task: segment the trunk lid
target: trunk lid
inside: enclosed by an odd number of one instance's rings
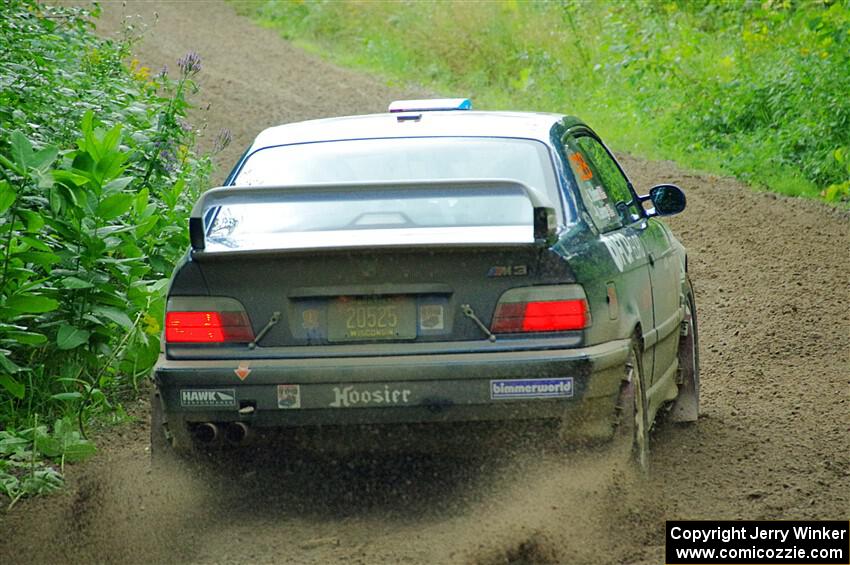
[[[280,321],[268,330],[259,344],[263,347],[336,345],[357,343],[480,340],[486,337],[481,328],[462,311],[466,304],[488,328],[500,296],[508,289],[520,286],[569,283],[575,280],[565,262],[551,251],[531,246],[484,248],[394,249],[272,253],[240,255],[236,254],[207,255],[194,259],[191,271],[198,270],[204,281],[208,295],[233,297],[244,306],[255,333],[259,333],[276,311],[282,315]]]
[[[548,248],[555,241],[557,214],[545,194],[516,181],[504,180],[365,183],[287,187],[232,187],[212,189],[204,194],[194,208],[189,224],[193,251],[172,282],[169,297],[205,296],[236,299],[244,308],[258,343],[261,348],[304,346],[342,346],[354,344],[400,344],[485,339],[500,295],[509,288],[575,282],[566,262]],[[196,347],[233,349],[234,344],[215,344]],[[169,346],[171,352],[193,346]]]

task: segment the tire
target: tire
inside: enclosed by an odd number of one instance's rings
[[[625,454],[628,465],[644,476],[648,475],[650,467],[649,427],[644,375],[642,364],[642,352],[639,344],[636,340],[632,342],[629,356],[626,362],[624,378],[616,406],[615,425],[615,442],[619,446],[618,451]]]
[[[692,284],[688,280],[688,293],[686,297],[686,310],[683,322],[685,330],[680,338],[678,354],[678,360],[681,373],[681,383],[679,387],[678,395],[672,406],[669,419],[674,422],[697,422],[699,414],[700,380],[699,353],[699,338],[696,308]]]

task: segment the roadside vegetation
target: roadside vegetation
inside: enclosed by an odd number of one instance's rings
[[[62,466],[89,456],[96,450],[84,431],[92,421],[111,423],[127,419],[120,402],[137,394],[158,354],[165,286],[173,264],[188,245],[186,224],[189,208],[205,185],[211,169],[210,155],[198,156],[193,150],[198,131],[185,120],[195,75],[201,70],[201,59],[193,52],[179,59],[172,69],[152,70],[130,57],[132,31],[119,43],[95,37],[91,11],[49,7],[32,0],[5,0],[0,21],[0,195],[0,449],[0,491],[12,504],[25,495],[52,491],[62,485]],[[218,145],[226,144],[229,136],[224,131]]]
[[[737,176],[755,185],[789,195],[819,197],[833,202],[850,200],[850,10],[850,0],[778,0],[721,2],[710,0],[566,0],[462,2],[382,2],[298,0],[254,0],[236,7],[304,47],[329,56],[337,62],[378,72],[396,83],[416,83],[437,91],[472,97],[476,108],[534,110],[570,113],[582,116],[618,149],[654,158],[672,159],[689,166]]]

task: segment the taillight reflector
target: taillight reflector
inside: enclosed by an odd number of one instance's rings
[[[166,343],[247,343],[252,341],[254,337],[252,329],[245,313],[241,312],[167,312],[165,328]]]
[[[542,301],[511,303],[504,303],[497,306],[492,325],[492,332],[497,333],[542,332],[577,330],[587,327],[589,318],[587,302],[582,299],[558,301]]]

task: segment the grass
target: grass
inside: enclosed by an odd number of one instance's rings
[[[755,186],[792,196],[815,197],[838,202],[850,199],[850,134],[850,75],[843,71],[850,63],[850,10],[848,0],[807,2],[719,3],[700,0],[569,1],[397,2],[252,0],[238,3],[236,8],[301,47],[342,65],[376,73],[393,85],[416,85],[435,92],[472,97],[477,109],[539,110],[579,115],[589,123],[616,149],[649,158],[673,160],[692,168],[736,176]]]

